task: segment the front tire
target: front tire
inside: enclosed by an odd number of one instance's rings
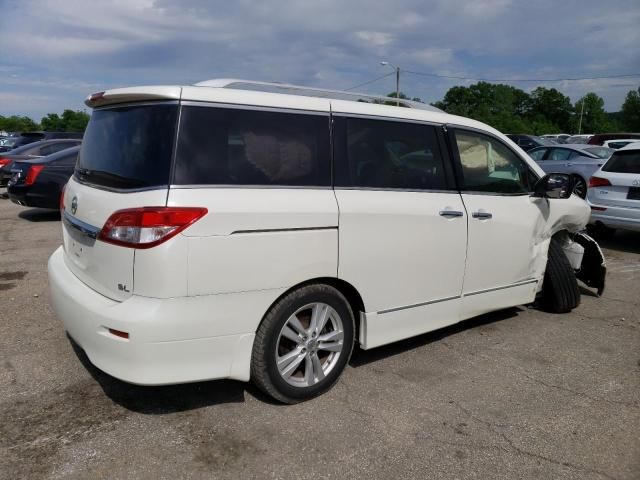
[[[577,307],[580,303],[580,293],[576,277],[574,271],[563,250],[560,243],[556,240],[552,239],[549,246],[548,259],[540,301],[541,306],[546,310],[555,313],[566,313]]]
[[[335,383],[344,369],[352,353],[354,341],[354,317],[348,302],[340,292],[331,286],[320,284],[311,284],[289,293],[272,306],[266,315],[256,333],[251,362],[251,379],[263,392],[284,403],[295,403],[312,398],[328,391]]]

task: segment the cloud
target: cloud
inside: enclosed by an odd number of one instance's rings
[[[367,44],[377,47],[386,45],[392,42],[393,38],[391,34],[382,32],[372,31],[355,31],[355,37],[360,40],[361,40]]]
[[[432,66],[441,66],[450,64],[454,59],[454,54],[452,50],[448,48],[426,48],[411,52],[410,57],[418,63],[423,65]]]
[[[378,62],[385,59],[406,70],[437,74],[492,78],[523,78],[593,76],[640,71],[640,11],[635,0],[611,0],[605,10],[597,0],[540,1],[510,0],[411,0],[356,2],[325,0],[314,2],[284,1],[156,0],[104,0],[88,3],[84,0],[4,0],[0,32],[0,72],[17,77],[22,86],[0,80],[4,100],[0,105],[0,114],[23,113],[20,102],[6,100],[8,95],[44,95],[40,102],[23,103],[36,118],[67,102],[70,106],[79,105],[88,93],[106,88],[138,84],[193,83],[207,78],[228,77],[290,82],[330,88],[348,88],[386,73]],[[407,94],[431,101],[439,100],[450,86],[467,82],[404,74],[401,82]],[[607,109],[618,110],[626,92],[613,81],[553,84],[575,100],[591,88],[605,98]],[[368,92],[392,92],[394,79],[390,77],[364,87]],[[529,88],[536,85],[516,83],[516,87]]]

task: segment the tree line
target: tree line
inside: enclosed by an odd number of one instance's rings
[[[565,133],[576,134],[579,130],[584,133],[631,132],[640,132],[640,88],[628,92],[620,112],[609,113],[604,110],[604,100],[595,93],[589,92],[573,104],[569,97],[554,88],[538,87],[530,93],[509,85],[479,82],[469,86],[456,86],[449,89],[442,100],[432,104],[448,113],[472,118],[490,125],[503,132],[541,135],[552,133]],[[400,93],[400,98],[408,98],[405,94]],[[395,92],[387,96],[396,97]]]
[[[69,109],[65,109],[61,116],[56,113],[50,113],[41,119],[40,123],[37,123],[28,116],[21,116],[15,115],[7,117],[0,115],[0,131],[13,132],[25,132],[42,130],[47,131],[63,131],[84,132],[90,117],[85,111],[74,111]]]

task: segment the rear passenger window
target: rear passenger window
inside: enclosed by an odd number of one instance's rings
[[[338,146],[335,170],[335,186],[351,187],[426,190],[447,190],[446,176],[435,129],[431,126],[402,122],[352,118],[347,118],[346,123],[346,139],[341,140],[342,145]]]
[[[173,184],[304,186],[331,186],[331,169],[329,153],[329,115],[316,115],[192,106],[184,106],[182,110]]]
[[[550,151],[549,160],[562,161],[569,159],[571,155],[572,151],[567,149],[555,148]]]

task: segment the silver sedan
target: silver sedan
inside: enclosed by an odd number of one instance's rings
[[[536,163],[547,173],[558,172],[572,174],[574,181],[574,193],[582,198],[586,198],[588,181],[592,174],[597,170],[606,162],[615,150],[604,147],[585,144],[566,144],[555,146],[544,146],[535,148],[527,152]]]

